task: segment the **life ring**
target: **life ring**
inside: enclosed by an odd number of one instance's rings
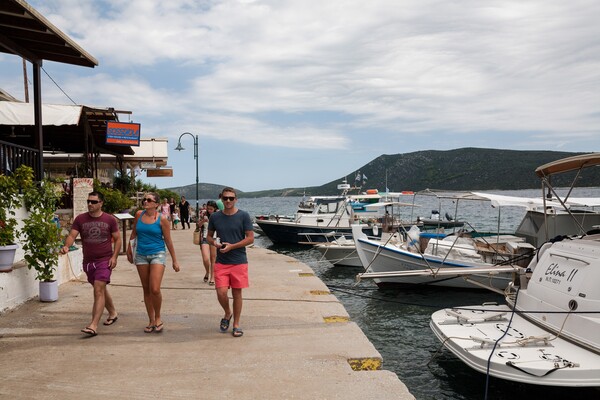
[[[366,192],[366,194],[378,194],[378,190],[376,189],[368,189]]]

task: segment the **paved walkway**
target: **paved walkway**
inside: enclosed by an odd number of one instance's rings
[[[87,338],[79,332],[90,320],[93,291],[88,283],[72,282],[61,285],[57,303],[41,303],[36,299],[0,316],[0,360],[2,364],[0,398],[13,399],[310,399],[414,399],[394,373],[383,370],[352,370],[375,368],[381,363],[380,355],[355,323],[347,321],[348,315],[344,308],[305,264],[265,249],[249,248],[251,288],[244,290],[244,306],[241,325],[245,333],[240,339],[219,332],[218,326],[222,313],[213,288],[202,282],[204,272],[198,246],[192,245],[192,231],[172,231],[182,271],[175,273],[169,263],[163,282],[163,307],[164,333],[143,333],[147,320],[136,270],[122,255],[109,288],[119,313],[119,320],[112,326],[100,326],[98,336]]]

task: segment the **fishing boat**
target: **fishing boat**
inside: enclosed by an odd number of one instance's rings
[[[328,237],[341,234],[352,237],[352,224],[361,224],[367,231],[369,235],[373,235],[373,226],[381,216],[375,211],[369,210],[366,205],[378,202],[381,196],[374,194],[357,195],[341,196],[333,198],[315,198],[315,207],[311,213],[297,213],[291,218],[270,217],[266,219],[256,218],[255,222],[269,239],[275,243],[311,244],[327,241]]]
[[[362,267],[363,265],[356,251],[356,247],[352,237],[349,238],[342,234],[339,234],[331,237],[327,237],[327,241],[315,244],[314,248],[322,254],[322,259],[329,261],[333,266],[358,267]],[[415,207],[414,204],[395,201],[382,201],[368,206],[367,207],[371,209],[382,209],[378,214],[383,216],[377,224],[372,227],[374,234],[371,238],[377,240],[382,235],[388,235],[392,232],[397,231],[399,227],[412,224],[401,215],[400,210],[410,207],[411,209]],[[363,228],[361,228],[362,234],[366,235]],[[418,221],[412,222],[421,225]]]
[[[431,232],[422,231],[416,226],[400,226],[401,230],[379,238],[369,238],[357,230],[354,234],[354,240],[358,256],[366,271],[358,275],[357,279],[373,279],[378,286],[415,285],[426,285],[473,289],[492,287],[502,290],[514,279],[513,274],[521,267],[526,266],[536,249],[524,239],[511,234],[498,231],[494,233],[482,233],[475,230],[467,231],[462,229],[449,232],[438,230]],[[451,199],[458,209],[458,203],[465,201],[490,201],[487,197],[471,192],[463,193],[437,193],[435,197]],[[464,271],[471,271],[466,279]],[[501,218],[500,209],[497,218]],[[474,273],[479,270],[486,272]]]
[[[360,188],[352,187],[344,181],[337,188],[343,192],[337,196],[314,196],[301,202],[297,211],[293,216],[283,216],[273,215],[256,217],[255,221],[261,231],[275,243],[308,244],[312,245],[331,241],[331,238],[343,235],[347,238],[352,238],[352,225],[360,225],[368,236],[377,236],[382,222],[385,217],[385,209],[381,206],[383,202],[400,195],[389,193],[380,193],[375,189],[370,189],[358,194],[348,194],[352,190],[360,190]]]
[[[510,284],[506,292],[506,305],[488,305],[451,308],[438,311],[433,314],[430,323],[431,328],[443,345],[466,364],[477,371],[499,378],[528,384],[571,387],[600,386],[600,225],[589,232],[544,244],[519,279],[520,286]],[[536,168],[536,174],[541,178],[544,189],[548,189],[558,201],[567,204],[570,192],[561,200],[549,180],[556,174],[575,171],[578,176],[587,167],[600,165],[600,152],[562,159]]]
[[[419,193],[437,197],[440,205],[442,200],[451,200],[457,215],[465,201],[488,204],[497,211],[497,231],[493,233],[476,231],[469,222],[464,224],[471,230],[455,230],[447,234],[438,229],[439,233],[421,232],[412,228],[393,237],[372,238],[366,239],[360,235],[355,237],[358,255],[367,270],[358,279],[372,278],[380,286],[403,284],[427,284],[441,286],[465,288],[486,287],[488,281],[495,288],[503,289],[512,279],[510,272],[499,272],[501,267],[511,265],[525,267],[535,250],[545,242],[559,236],[585,233],[600,223],[600,214],[596,208],[600,206],[600,198],[577,198],[568,196],[561,200],[561,195],[549,191],[545,196],[537,198],[518,197],[479,192],[450,193],[427,190]],[[513,232],[501,232],[502,210],[508,207],[520,207],[526,210],[517,230]],[[485,276],[493,271],[481,275],[469,275],[468,268],[495,267],[495,275]]]

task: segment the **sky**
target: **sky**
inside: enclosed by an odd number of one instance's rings
[[[142,138],[163,137],[169,138],[169,164],[174,170],[174,178],[139,178],[162,188],[196,183],[192,139],[188,134],[180,139],[185,151],[174,151],[181,133],[190,132],[199,137],[199,181],[232,186],[243,191],[318,186],[347,176],[350,182],[355,171],[382,154],[399,154],[425,150],[448,150],[465,147],[582,152],[600,152],[600,3],[596,0],[456,0],[176,0],[28,0],[31,5],[100,62],[95,69],[45,61],[43,67],[61,89],[42,71],[42,95],[44,103],[73,104],[66,94],[77,104],[133,111],[131,116],[121,115],[121,121],[141,123]],[[18,99],[24,100],[22,60],[3,53],[0,57],[0,86]]]

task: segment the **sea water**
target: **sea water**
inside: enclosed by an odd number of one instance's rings
[[[324,260],[319,252],[307,246],[274,245],[267,237],[257,237],[255,241],[256,246],[270,249],[295,258],[309,265],[343,304],[353,321],[357,323],[382,356],[384,369],[394,371],[417,399],[485,399],[500,399],[513,400],[528,399],[600,399],[600,390],[587,388],[562,388],[515,383],[486,376],[469,368],[447,350],[441,348],[441,344],[429,327],[430,317],[434,311],[448,307],[476,305],[491,301],[504,303],[502,296],[486,291],[475,291],[435,288],[382,290],[369,281],[356,282],[356,275],[361,272],[362,268],[337,267]],[[443,219],[446,212],[457,219],[469,221],[472,228],[481,231],[497,231],[499,210],[491,207],[490,202],[468,201],[461,200],[458,205],[454,201],[418,196],[415,201],[420,206],[400,211],[403,217],[429,217],[432,210],[438,210]],[[294,213],[301,199],[296,196],[275,198],[239,199],[237,206],[253,215],[268,214],[290,215]],[[511,232],[515,230],[526,210],[516,207],[508,207],[500,210],[500,232]],[[540,189],[535,190],[497,191],[492,193],[514,196],[531,197],[540,196]],[[600,197],[600,188],[578,189],[572,196],[579,197]],[[404,201],[413,201],[408,196]]]

